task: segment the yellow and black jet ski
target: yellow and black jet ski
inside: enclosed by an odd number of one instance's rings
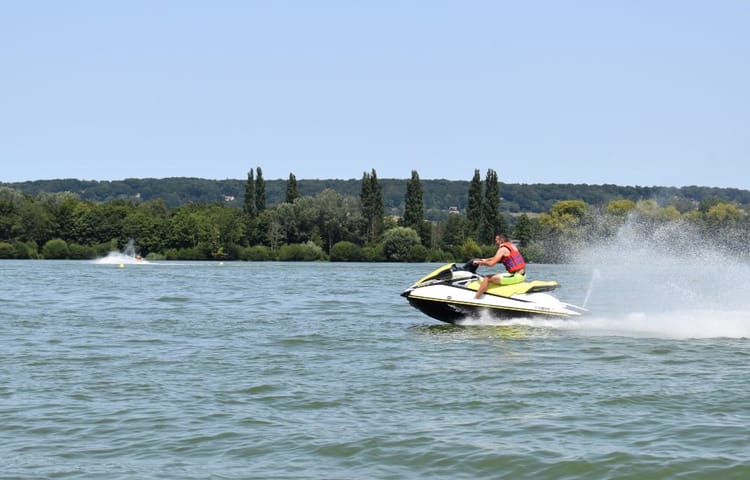
[[[560,286],[556,281],[527,281],[510,285],[500,285],[491,283],[484,295],[478,299],[474,298],[483,278],[481,274],[476,273],[476,266],[471,259],[462,266],[453,263],[444,265],[419,280],[400,294],[408,300],[410,304],[427,315],[441,321],[454,324],[465,318],[476,318],[486,314],[499,319],[546,316],[551,317],[574,317],[583,314],[584,308],[565,303],[548,293]]]

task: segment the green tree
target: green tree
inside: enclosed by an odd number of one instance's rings
[[[482,214],[480,220],[479,231],[477,240],[483,244],[492,244],[496,234],[505,231],[506,227],[499,212],[499,207],[500,201],[498,180],[496,172],[489,168],[485,179],[484,192],[484,196],[481,209]]]
[[[369,240],[374,243],[379,240],[384,230],[384,201],[382,188],[378,180],[375,169],[371,169],[370,181],[372,186],[371,209],[372,207],[371,226],[372,238]]]
[[[74,243],[68,244],[69,253],[68,258],[73,259],[92,259],[97,257],[96,252],[94,248],[90,246],[85,246]]]
[[[533,234],[532,225],[531,221],[526,213],[523,213],[518,219],[515,226],[513,236],[518,240],[521,247],[527,247],[531,242],[533,238]]]
[[[206,221],[208,228],[206,241],[211,257],[217,259],[230,259],[234,260],[239,251],[236,247],[239,243],[242,236],[242,221],[241,214],[238,210],[222,205],[213,205],[206,209],[205,214]]]
[[[21,207],[19,212],[20,230],[17,234],[17,237],[24,241],[32,240],[40,244],[44,244],[54,236],[57,232],[57,226],[50,211],[37,201],[30,200],[25,202]]]
[[[255,194],[255,200],[256,212],[259,213],[266,209],[266,184],[263,178],[262,171],[260,167],[256,167]]]
[[[340,241],[333,245],[330,254],[330,260],[337,262],[354,262],[363,260],[362,248],[350,241]]]
[[[387,260],[404,262],[408,261],[410,252],[413,246],[422,244],[419,235],[414,229],[408,227],[396,227],[386,231],[383,236],[383,251]]]
[[[299,243],[309,239],[309,233],[312,222],[306,222],[305,216],[309,217],[313,216],[311,204],[313,199],[307,198],[303,198],[291,203],[286,202],[278,205],[271,210],[274,221],[280,238],[287,244]]]
[[[441,249],[451,252],[455,257],[460,257],[459,249],[467,237],[466,233],[468,221],[466,218],[461,215],[452,215],[450,214],[442,226],[441,245]]]
[[[100,203],[87,202],[78,204],[73,211],[72,215],[73,227],[71,232],[75,242],[84,245],[94,245],[109,242],[114,239],[118,239],[122,234],[123,221],[134,208],[131,203],[121,200],[117,200],[112,202]]]
[[[582,242],[584,232],[583,228],[583,222],[589,207],[586,203],[580,200],[563,200],[555,203],[549,213],[540,214],[539,221],[541,235],[543,239],[541,247],[544,252],[544,261],[557,262],[568,261],[569,257],[575,252]]]
[[[382,189],[378,181],[375,169],[372,169],[371,174],[363,173],[363,177],[361,182],[360,197],[361,213],[364,223],[364,242],[373,244],[377,242],[383,230],[383,223],[384,209]]]
[[[141,255],[145,256],[152,252],[159,252],[163,251],[165,247],[168,212],[163,201],[159,200],[151,200],[140,204],[134,209],[129,212],[122,221],[122,228],[117,238],[129,239],[133,238],[140,249]]]
[[[44,193],[39,195],[38,201],[48,211],[51,218],[51,224],[55,230],[54,235],[64,239],[69,240],[73,238],[72,228],[73,226],[73,213],[80,200],[78,196],[70,192],[63,192],[50,194]]]
[[[89,244],[100,243],[95,241],[93,237],[95,220],[92,211],[94,205],[90,202],[80,202],[74,207],[71,218],[71,239],[75,242],[81,244]]]
[[[423,189],[417,171],[412,170],[410,181],[406,184],[405,206],[402,226],[408,227],[418,232],[421,232],[424,219],[424,212]]]
[[[482,249],[473,238],[468,238],[461,246],[459,252],[459,257],[463,260],[467,260],[481,256]]]
[[[635,208],[635,212],[639,215],[640,219],[652,226],[680,218],[680,213],[674,206],[662,207],[653,199],[649,199],[647,200],[642,200],[637,202]]]
[[[276,255],[281,245],[285,244],[284,240],[285,234],[282,227],[279,223],[279,218],[270,211],[266,211],[263,215],[267,214],[266,233],[266,242],[274,253]]]
[[[14,232],[18,230],[20,223],[19,207],[14,201],[6,198],[3,198],[2,191],[0,191],[0,239],[5,240],[11,240],[15,237]]]
[[[256,217],[257,213],[255,199],[255,183],[253,170],[251,169],[248,173],[246,182],[245,186],[244,209],[245,214],[251,219]]]
[[[574,223],[579,223],[583,219],[588,208],[588,206],[583,200],[562,200],[555,203],[552,208],[550,214],[554,217],[561,219],[569,219]]]
[[[709,196],[702,199],[699,204],[698,208],[700,212],[704,214],[708,212],[710,208],[719,204],[722,202],[720,198],[716,196]]]
[[[308,242],[301,244],[284,245],[279,248],[279,260],[284,261],[322,261],[328,259],[325,253],[320,246],[308,241]]]
[[[67,243],[61,239],[58,238],[50,240],[44,244],[42,252],[45,259],[64,259],[68,258],[69,254],[69,249]]]
[[[407,257],[407,261],[412,262],[424,262],[427,260],[429,253],[428,249],[422,244],[416,244],[418,245],[413,245],[410,249]]]
[[[705,214],[706,223],[711,230],[718,230],[738,227],[741,223],[745,215],[743,211],[735,205],[726,202],[722,202],[715,205],[711,206]]]
[[[247,261],[267,261],[274,260],[274,255],[271,249],[267,246],[257,245],[258,246],[249,247],[241,249],[240,254],[240,259]]]
[[[286,186],[285,203],[293,203],[295,199],[299,198],[299,193],[298,191],[296,178],[294,174],[290,173]]]
[[[317,212],[317,219],[316,223],[325,241],[325,251],[329,252],[333,245],[339,241],[345,240],[356,231],[361,218],[356,207],[356,199],[342,195],[331,189],[327,189],[316,196]]]
[[[611,201],[607,204],[606,211],[608,215],[615,218],[623,221],[627,218],[628,214],[634,210],[636,206],[632,200],[626,199],[620,199]]]
[[[468,194],[468,202],[466,212],[468,234],[476,237],[479,231],[479,227],[482,215],[482,203],[483,195],[481,178],[479,169],[475,169],[473,178],[472,178]]]
[[[366,172],[363,172],[360,188],[360,200],[361,210],[364,222],[364,237],[366,242],[371,242],[373,237],[372,230],[373,229],[372,224],[373,211],[372,200],[372,184],[370,180],[370,174]]]
[[[199,226],[200,222],[194,211],[196,207],[189,205],[185,205],[176,209],[167,221],[166,228],[166,235],[167,239],[164,245],[168,248],[180,249],[193,248],[197,246],[200,240]]]
[[[0,259],[12,259],[16,257],[16,248],[11,243],[5,242],[0,241]]]
[[[140,253],[144,256],[151,252],[157,252],[163,250],[164,246],[163,242],[164,236],[164,220],[158,216],[150,215],[144,211],[133,211],[124,218],[122,224],[122,231],[120,235],[123,238],[134,239],[141,250]]]

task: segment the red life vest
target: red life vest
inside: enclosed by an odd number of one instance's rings
[[[521,271],[525,269],[525,261],[517,247],[511,242],[504,242],[499,246],[505,247],[509,250],[510,254],[501,258],[500,260],[504,265],[507,271],[510,273]]]

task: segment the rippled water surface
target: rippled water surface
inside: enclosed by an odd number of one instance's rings
[[[136,264],[60,261],[2,261],[0,273],[0,478],[142,479],[147,478],[395,478],[748,478],[750,474],[750,394],[750,312],[747,282],[729,282],[714,289],[698,287],[683,267],[675,274],[645,281],[625,272],[599,271],[589,266],[531,265],[529,276],[561,281],[558,297],[579,305],[588,297],[589,314],[580,320],[523,320],[456,327],[432,320],[409,306],[398,293],[437,264],[160,263]],[[748,268],[736,265],[734,278],[746,279]]]

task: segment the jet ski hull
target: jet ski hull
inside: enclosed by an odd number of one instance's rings
[[[493,284],[480,299],[474,298],[482,277],[474,272],[451,265],[446,265],[420,280],[402,293],[412,306],[434,319],[448,323],[455,324],[466,318],[484,318],[507,319],[523,317],[566,317],[579,316],[584,309],[563,302],[548,293],[559,286],[555,281],[536,281],[504,286]]]
[[[490,294],[485,294],[482,299],[473,299],[474,291],[445,286],[421,287],[403,294],[411,305],[425,314],[437,320],[453,324],[468,318],[480,318],[487,317],[503,320],[515,318],[542,317],[567,317],[580,315],[579,311],[550,295],[543,293],[537,293],[518,295],[513,298],[503,297]]]
[[[407,298],[410,304],[423,313],[437,320],[451,324],[455,324],[468,318],[479,318],[488,315],[496,319],[504,320],[524,316],[528,316],[516,311],[499,308],[490,308],[482,306],[467,304],[462,304],[447,302],[437,302],[432,300],[419,298]]]

